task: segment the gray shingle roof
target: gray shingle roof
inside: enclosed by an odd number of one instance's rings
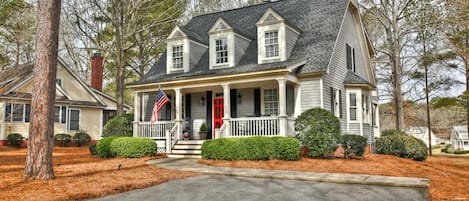
[[[308,62],[297,73],[307,73],[326,72],[332,53],[349,0],[283,0],[278,2],[267,3],[231,10],[203,15],[193,17],[183,29],[192,38],[205,44],[209,44],[209,39],[208,32],[218,18],[222,17],[227,23],[243,35],[251,39],[251,43],[243,56],[237,66],[230,68],[209,70],[209,59],[207,51],[194,68],[188,73],[166,75],[166,54],[163,54],[160,59],[150,70],[143,79],[131,84],[138,84],[162,81],[173,80],[185,77],[198,77],[237,73],[282,68],[305,60]],[[272,8],[288,21],[289,24],[302,31],[294,48],[290,57],[287,61],[267,64],[257,64],[257,28],[256,23],[262,16],[268,8]]]
[[[373,87],[375,86],[366,80],[357,75],[353,72],[349,70],[348,70],[347,74],[344,80],[344,84],[365,84]]]

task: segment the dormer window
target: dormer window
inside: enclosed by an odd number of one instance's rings
[[[278,35],[278,31],[267,31],[269,32],[265,32],[265,56],[266,58],[277,57],[279,56],[279,50]]]
[[[216,40],[215,42],[215,46],[216,50],[215,49],[216,57],[216,64],[223,64],[228,63],[228,47],[227,38],[225,37],[226,38],[221,38]]]
[[[176,70],[183,69],[183,46],[181,45],[177,46],[173,46],[172,56],[173,58],[173,70]]]

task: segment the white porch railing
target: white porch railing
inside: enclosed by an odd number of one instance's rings
[[[160,139],[165,140],[166,138],[166,131],[170,130],[174,127],[175,123],[170,121],[159,121],[157,122],[138,122],[137,124],[137,128],[136,137],[150,138],[153,139]]]
[[[176,135],[178,128],[178,124],[175,124],[171,130],[167,130],[166,133],[166,143],[165,147],[166,149],[166,153],[171,153],[173,148],[177,141],[177,137]]]
[[[261,136],[276,136],[280,134],[280,128],[279,119],[276,117],[254,117],[252,118],[234,118],[229,120],[230,126],[230,130],[229,134],[222,137],[238,137]]]

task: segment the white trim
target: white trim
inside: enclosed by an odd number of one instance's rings
[[[100,139],[103,135],[103,126],[104,128],[103,121],[103,116],[104,110],[101,110],[100,115],[100,122],[99,133],[99,137]]]
[[[320,107],[324,109],[324,92],[323,83],[323,79],[321,76],[320,81]]]
[[[8,95],[10,93],[15,91],[26,84],[30,81],[32,80],[33,76],[32,72],[28,77],[19,83],[12,87],[4,93],[4,95]]]
[[[177,32],[182,33],[180,34],[184,37],[187,37],[187,35],[184,31],[183,32],[179,26],[176,26],[171,32],[167,38],[165,39],[168,40],[175,39],[179,39],[182,37],[174,37],[174,36]]]
[[[211,33],[209,36],[209,68],[212,69],[227,67],[234,67],[235,65],[235,36],[234,32],[230,31],[232,32],[221,32]],[[228,59],[227,63],[221,63],[217,64],[216,61],[217,57],[216,52],[216,40],[222,39],[226,37],[228,56],[227,60]]]
[[[210,35],[213,34],[221,32],[229,31],[233,31],[232,25],[231,27],[222,17],[219,17],[212,26],[207,33]],[[221,25],[225,26],[225,28],[223,29],[216,29]]]
[[[79,131],[81,128],[81,124],[82,120],[81,118],[82,114],[81,113],[81,109],[77,108],[67,108],[68,113],[67,117],[68,116],[67,122],[68,122],[67,126],[67,130],[70,131]],[[79,111],[78,116],[79,114],[78,122],[79,120],[78,125],[79,129],[77,130],[71,130],[70,127],[71,112],[72,110]]]

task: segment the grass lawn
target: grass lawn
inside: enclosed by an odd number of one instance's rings
[[[24,168],[26,149],[18,149],[3,147],[0,146],[0,200],[80,200],[118,193],[134,189],[148,187],[171,180],[195,176],[196,174],[192,173],[162,169],[144,164],[150,157],[137,159],[101,159],[90,156],[87,147],[78,148],[76,147],[54,147],[54,168],[56,179],[48,181],[30,180],[23,179],[22,172]]]
[[[391,176],[416,177],[432,179],[429,189],[431,200],[469,200],[469,192],[468,188],[469,182],[469,157],[458,157],[436,156],[429,157],[426,161],[420,162],[393,156],[373,154],[365,156],[362,160],[324,159],[313,159],[303,158],[298,161],[282,161],[278,160],[264,161],[228,161],[206,160],[199,160],[199,163],[210,165],[234,167],[253,168],[283,170],[309,171],[316,172],[341,173],[364,174]]]

